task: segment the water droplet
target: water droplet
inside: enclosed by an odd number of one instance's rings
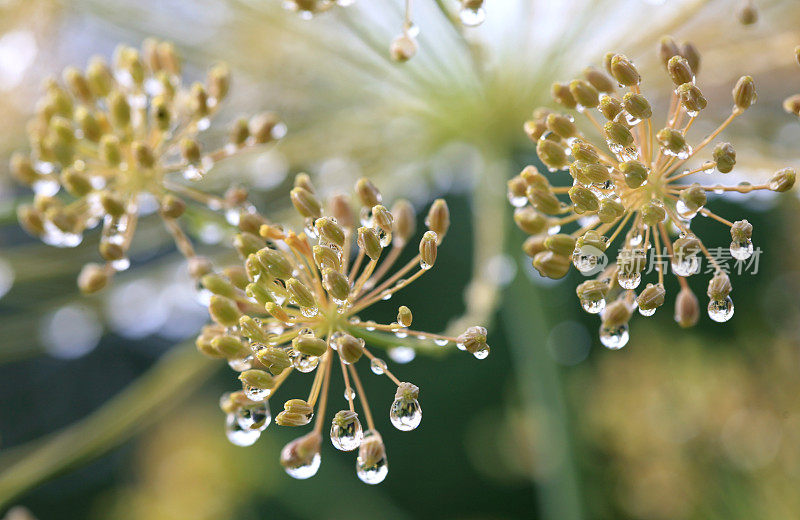
[[[604,298],[601,298],[598,300],[581,299],[581,305],[585,312],[592,314],[599,314],[605,308],[606,302]]]
[[[654,308],[646,310],[639,307],[638,310],[641,315],[647,317],[654,315],[656,311],[656,308]]]
[[[317,307],[300,307],[300,311],[303,316],[307,318],[311,318],[318,315],[319,311]]]
[[[710,300],[708,306],[708,313],[710,318],[715,321],[720,323],[729,321],[734,313],[734,307],[732,299],[729,297],[723,300]]]
[[[263,401],[269,397],[271,390],[269,389],[263,389],[248,385],[244,386],[244,392],[248,399],[258,402]]]
[[[432,268],[434,266],[422,260],[420,260],[420,268],[424,270],[428,270]]]
[[[624,324],[618,327],[614,327],[600,326],[600,339],[602,344],[607,348],[614,350],[622,349],[628,342],[629,336],[628,324]]]
[[[738,260],[746,260],[752,256],[753,250],[753,243],[749,238],[744,241],[732,241],[730,245],[730,250],[732,257]]]
[[[636,289],[640,284],[642,278],[641,273],[637,272],[619,272],[617,276],[619,285],[624,289]]]
[[[377,375],[382,375],[386,371],[387,365],[385,361],[379,358],[375,358],[371,360],[370,366],[373,373]]]
[[[588,245],[576,249],[573,251],[572,260],[573,264],[580,272],[585,274],[593,271],[604,265],[605,255],[600,249]]]
[[[187,180],[194,181],[198,181],[202,179],[204,174],[200,169],[193,165],[188,165],[182,172],[183,177]]]
[[[334,447],[342,451],[351,451],[359,447],[363,438],[363,432],[362,425],[357,417],[348,422],[343,426],[334,419],[330,433],[330,438]]]
[[[387,290],[388,291],[384,291],[383,295],[381,296],[381,300],[383,301],[387,301],[391,299],[393,294],[393,293]]]
[[[360,480],[368,484],[373,485],[381,483],[386,477],[388,473],[388,464],[385,454],[383,457],[371,465],[366,465],[364,460],[359,456],[356,462],[357,475]]]
[[[307,464],[294,466],[284,466],[286,473],[290,476],[296,479],[307,479],[314,476],[318,471],[321,464],[321,457],[318,451]]]
[[[292,363],[295,369],[302,373],[308,373],[313,371],[319,364],[319,358],[316,356],[308,355],[292,350]]]
[[[527,197],[524,195],[520,196],[516,196],[513,192],[509,190],[507,194],[508,199],[512,206],[518,208],[525,206],[527,203]]]
[[[700,258],[696,255],[687,255],[682,258],[677,258],[677,256],[673,256],[671,263],[673,273],[679,276],[687,277],[697,273],[700,269]]]
[[[422,418],[422,413],[421,408],[417,399],[410,399],[398,398],[392,404],[390,410],[390,419],[395,428],[402,431],[411,431],[418,427]]]
[[[487,358],[488,357],[490,352],[490,348],[488,345],[484,345],[483,347],[477,350],[473,353],[474,357],[479,360],[483,360]]]
[[[440,338],[436,338],[432,341],[438,346],[446,346],[449,342],[449,340],[448,339]]]
[[[234,414],[228,414],[226,417],[225,429],[228,440],[234,445],[242,447],[250,446],[256,442],[262,433],[257,429],[246,429],[242,428]]]
[[[395,332],[395,337],[399,338],[397,339],[402,339],[408,337],[408,333],[407,332],[403,330],[400,330]]]
[[[129,258],[125,257],[111,262],[111,265],[114,270],[119,272],[124,271],[130,268],[131,263]]]
[[[462,24],[466,26],[472,27],[480,25],[485,19],[486,15],[485,10],[481,7],[476,9],[472,8],[464,8],[459,11],[459,18]]]
[[[265,430],[272,420],[271,412],[267,400],[256,404],[240,407],[235,413],[236,419],[240,427],[245,430],[254,430],[261,431]]]
[[[51,197],[57,194],[60,188],[59,183],[53,179],[48,178],[35,181],[31,186],[35,194],[40,196],[47,197]]]
[[[344,396],[345,400],[349,401],[355,398],[357,396],[356,395],[355,391],[351,388],[346,388],[344,392]]]
[[[248,356],[244,358],[232,359],[228,360],[229,367],[237,372],[242,372],[248,370],[252,368],[253,356]]]
[[[457,343],[456,345],[458,349],[462,351],[466,351],[466,346],[462,343]]]
[[[388,353],[389,357],[396,363],[405,364],[411,362],[415,357],[416,353],[414,349],[406,346],[399,346],[388,349]]]

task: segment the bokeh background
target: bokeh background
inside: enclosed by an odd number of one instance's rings
[[[800,253],[798,195],[716,198],[710,205],[724,218],[748,218],[755,226],[754,242],[764,250],[757,274],[734,277],[735,318],[724,326],[703,318],[694,330],[682,330],[672,321],[671,301],[653,317],[633,319],[630,344],[617,353],[601,348],[595,320],[581,313],[574,292],[576,274],[554,284],[537,277],[519,248],[524,236],[512,224],[504,181],[538,159],[520,127],[535,106],[549,103],[549,83],[569,79],[610,49],[634,57],[645,77],[644,91],[663,113],[670,85],[657,60],[657,44],[663,33],[693,41],[704,55],[698,82],[711,104],[694,131],[712,130],[730,108],[730,89],[738,75],[752,73],[759,93],[758,104],[724,134],[740,152],[734,179],[760,182],[779,166],[799,166],[800,122],[780,109],[782,99],[800,90],[800,72],[792,52],[800,42],[800,8],[795,1],[758,1],[759,22],[745,27],[736,16],[740,1],[684,0],[486,0],[487,20],[480,28],[463,30],[446,20],[435,1],[416,0],[413,19],[421,30],[419,55],[403,66],[389,62],[387,48],[402,24],[402,6],[398,0],[365,0],[305,21],[270,0],[107,0],[99,1],[5,0],[0,3],[0,315],[0,511],[15,519],[206,519],[317,518],[792,519],[800,517]],[[43,79],[96,54],[109,56],[117,42],[138,45],[147,35],[173,40],[187,60],[188,75],[200,78],[208,65],[224,59],[235,71],[233,93],[217,124],[264,108],[279,112],[290,132],[278,146],[216,168],[205,188],[220,191],[233,182],[251,187],[260,210],[270,216],[284,212],[292,173],[309,171],[323,192],[348,187],[361,175],[372,176],[387,195],[409,197],[421,208],[439,195],[449,202],[454,222],[433,272],[372,316],[390,318],[399,300],[412,308],[420,330],[438,330],[481,321],[490,325],[491,356],[482,363],[453,351],[422,355],[395,371],[422,388],[423,426],[408,435],[392,430],[384,413],[377,419],[387,444],[390,474],[380,487],[365,486],[355,477],[353,457],[324,446],[321,472],[308,482],[289,479],[277,463],[279,449],[293,434],[273,425],[251,449],[228,444],[216,399],[235,384],[228,369],[203,359],[193,348],[192,337],[207,318],[185,269],[156,219],[146,220],[133,245],[132,266],[107,292],[90,298],[77,296],[74,279],[81,265],[96,257],[96,236],[72,251],[49,248],[26,236],[15,223],[14,208],[32,195],[11,182],[5,165],[10,151],[25,146],[25,127]],[[220,220],[196,219],[191,226],[203,253],[222,259],[231,233]],[[727,229],[698,221],[695,227],[713,247],[728,245]],[[392,391],[383,379],[370,376],[365,383],[374,403],[390,403]],[[692,283],[702,296],[704,279]],[[455,13],[457,2],[440,2]]]

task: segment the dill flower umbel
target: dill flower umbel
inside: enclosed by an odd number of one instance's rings
[[[387,209],[377,188],[367,178],[357,181],[355,191],[360,207],[358,220],[346,195],[333,196],[325,205],[319,200],[308,175],[297,175],[290,199],[306,224],[300,233],[265,221],[258,227],[242,228],[234,243],[245,265],[202,277],[202,284],[210,294],[209,312],[215,324],[206,326],[197,340],[197,348],[206,355],[225,359],[239,375],[243,390],[223,395],[221,402],[229,440],[240,447],[253,444],[272,420],[268,400],[292,373],[315,373],[308,397],[288,399],[274,421],[281,426],[305,426],[316,417],[312,431],[288,444],[281,453],[281,462],[289,476],[304,479],[318,472],[329,385],[334,372],[342,371],[347,407],[335,413],[330,429],[331,443],[341,451],[359,450],[356,463],[358,478],[371,485],[383,481],[388,470],[384,445],[375,423],[355,364],[367,358],[373,373],[385,376],[398,388],[388,414],[393,425],[401,431],[414,430],[420,423],[419,387],[401,380],[366,345],[402,344],[413,338],[443,346],[451,342],[482,360],[489,354],[485,328],[475,326],[456,338],[412,330],[412,311],[400,305],[395,323],[385,324],[361,320],[357,314],[378,302],[385,301],[430,270],[436,262],[437,251],[450,226],[449,209],[441,198],[432,204],[426,219],[427,230],[418,243],[418,254],[395,272],[388,274],[415,233],[416,219],[412,205],[403,199]],[[354,405],[357,397],[366,422],[365,430]]]
[[[628,322],[636,307],[643,316],[651,316],[665,301],[664,279],[667,261],[682,287],[676,301],[675,319],[682,326],[692,326],[699,317],[698,303],[685,278],[699,272],[703,256],[714,271],[708,286],[708,314],[714,321],[725,322],[733,316],[730,279],[717,254],[713,256],[691,228],[692,219],[699,213],[729,227],[732,239],[729,250],[732,259],[747,260],[753,253],[752,226],[747,220],[729,221],[706,208],[707,193],[748,192],[756,190],[786,191],[794,184],[796,173],[791,167],[777,171],[767,184],[726,186],[682,182],[688,177],[702,172],[728,174],[736,164],[736,149],[728,142],[714,142],[718,135],[757,100],[753,79],[748,76],[740,78],[733,89],[733,111],[719,127],[692,146],[686,134],[708,103],[695,80],[700,61],[699,52],[690,44],[679,45],[669,37],[661,42],[660,58],[675,87],[663,127],[657,126],[649,101],[640,90],[641,77],[636,67],[625,55],[610,53],[605,56],[605,71],[588,67],[581,78],[551,86],[555,102],[585,118],[602,138],[598,141],[581,132],[572,116],[539,108],[525,125],[525,131],[536,144],[538,156],[551,172],[567,170],[572,178],[571,186],[552,187],[547,177],[530,166],[508,183],[509,198],[515,209],[515,222],[530,236],[523,246],[540,275],[556,279],[565,276],[573,264],[584,276],[597,276],[578,285],[577,294],[585,311],[601,315],[600,339],[607,348],[620,349],[628,342]],[[657,270],[657,283],[649,283],[636,294],[646,267]],[[606,254],[616,241],[619,247],[615,265],[606,267]],[[710,159],[699,163],[699,152],[713,146]],[[561,233],[561,227],[575,222],[580,228],[571,233]],[[569,203],[558,197],[567,195]]]
[[[83,71],[75,67],[65,68],[62,83],[49,79],[28,128],[31,154],[16,153],[11,160],[11,170],[20,182],[34,189],[34,203],[18,207],[18,218],[27,231],[51,246],[74,247],[81,243],[85,231],[102,224],[99,250],[105,264],[86,264],[77,281],[82,291],[92,293],[105,287],[115,272],[129,268],[128,251],[146,198],[157,201],[160,215],[182,254],[189,259],[193,274],[204,275],[207,262],[196,256],[191,243],[176,220],[186,211],[186,198],[213,210],[226,210],[232,215],[249,209],[244,192],[233,188],[222,199],[189,187],[185,181],[199,180],[215,163],[249,146],[273,141],[282,136],[286,129],[274,115],[267,113],[234,123],[228,143],[220,149],[205,152],[197,137],[209,124],[230,89],[231,77],[228,68],[221,63],[209,69],[206,83],[182,84],[180,59],[171,43],[146,40],[141,51],[127,46],[118,46],[111,66],[101,57],[94,57]]]

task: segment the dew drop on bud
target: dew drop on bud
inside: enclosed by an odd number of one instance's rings
[[[745,260],[749,259],[752,255],[753,251],[753,243],[749,238],[744,241],[735,241],[731,242],[730,247],[731,256],[738,260]]]
[[[581,305],[585,312],[592,314],[599,314],[605,307],[606,302],[604,298],[601,298],[597,300],[581,299]]]
[[[267,401],[256,403],[250,406],[242,406],[234,414],[240,427],[245,430],[254,430],[261,431],[265,430],[272,420],[271,412]]]
[[[225,426],[227,439],[234,445],[242,447],[250,446],[256,442],[262,433],[257,429],[244,429],[239,423],[235,414],[228,414],[226,418],[226,422]]]
[[[319,358],[316,356],[308,355],[295,351],[294,350],[292,357],[292,363],[294,368],[303,373],[311,372],[316,369],[319,363]]]
[[[418,427],[422,418],[422,412],[418,400],[414,399],[409,399],[399,398],[392,403],[390,411],[390,419],[392,423],[398,430],[405,431],[411,431]]]
[[[484,345],[473,353],[474,357],[479,360],[482,360],[487,358],[490,352],[490,348],[488,345]]]
[[[301,480],[313,477],[318,471],[321,464],[321,457],[319,453],[315,453],[309,463],[295,466],[284,466],[284,469],[288,475],[296,479],[300,479]]]
[[[641,279],[641,273],[637,272],[630,273],[626,273],[620,272],[618,275],[618,282],[620,286],[624,289],[630,289],[628,290],[636,289],[640,285]]]
[[[732,299],[728,296],[723,300],[710,300],[708,306],[708,313],[710,318],[715,321],[720,323],[729,321],[734,313],[734,307]]]
[[[607,348],[614,350],[618,350],[624,347],[627,343],[629,339],[629,332],[627,323],[617,327],[601,326],[599,335],[602,344]]]
[[[377,375],[383,375],[387,367],[386,362],[379,358],[372,359],[370,364],[372,372]]]
[[[459,18],[462,24],[466,26],[472,27],[480,25],[485,19],[486,15],[485,11],[482,7],[476,8],[464,8],[460,10],[459,14]]]
[[[330,438],[334,447],[341,451],[351,451],[359,447],[363,438],[363,429],[359,420],[357,417],[343,424],[334,419],[330,433]]]

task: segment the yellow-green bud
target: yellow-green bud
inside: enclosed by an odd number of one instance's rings
[[[601,71],[593,67],[587,67],[583,72],[584,77],[598,92],[612,93],[615,89],[616,86],[610,77]]]
[[[627,323],[631,316],[631,310],[625,301],[621,300],[616,300],[606,306],[602,314],[602,322],[604,327],[617,328]]]
[[[714,276],[709,282],[707,292],[707,294],[711,300],[723,300],[727,298],[732,290],[731,283],[729,277],[726,273],[719,271]]]
[[[633,160],[624,162],[619,164],[619,169],[625,178],[626,185],[633,189],[639,188],[647,179],[649,172],[645,165],[640,162],[635,160]]]
[[[413,205],[408,201],[404,199],[399,199],[393,206],[391,211],[394,216],[393,231],[393,238],[396,243],[401,245],[406,243],[415,232],[416,224],[416,217]]]
[[[646,288],[642,290],[637,298],[638,307],[642,310],[646,311],[653,310],[663,305],[665,298],[666,291],[662,285],[649,283]]]
[[[572,254],[575,248],[576,239],[567,234],[560,233],[551,235],[546,238],[544,243],[546,248],[556,254],[563,256],[568,256]]]
[[[693,213],[697,211],[705,205],[707,201],[706,192],[699,184],[696,183],[682,190],[680,194],[680,199],[688,210]]]
[[[609,285],[599,280],[587,280],[576,287],[576,294],[580,300],[597,301],[604,299],[609,290]]]
[[[349,334],[343,334],[336,339],[337,343],[337,352],[343,361],[348,364],[356,363],[361,357],[363,353],[364,340],[353,336]]]
[[[732,92],[733,99],[735,107],[734,110],[739,111],[745,110],[755,103],[757,98],[753,79],[749,76],[742,76],[737,82]]]
[[[614,121],[607,121],[604,126],[604,132],[607,139],[614,144],[625,147],[630,146],[634,140],[629,128],[624,124]]]
[[[209,312],[213,320],[223,326],[228,327],[232,327],[238,324],[238,321],[241,314],[235,302],[228,298],[217,295],[212,295],[209,307]]]
[[[241,118],[235,121],[231,127],[229,134],[229,139],[231,143],[237,146],[243,146],[250,135],[247,119]]]
[[[523,252],[528,256],[532,258],[537,254],[541,252],[546,250],[544,243],[545,237],[540,235],[538,236],[531,236],[526,239],[523,243],[522,248]]]
[[[694,74],[687,59],[679,55],[674,55],[669,60],[667,64],[667,69],[671,79],[676,86],[694,82]]]
[[[112,274],[105,266],[94,263],[87,263],[82,269],[78,277],[77,284],[81,292],[85,294],[91,294],[102,290],[108,283]]]
[[[300,281],[295,278],[291,278],[286,281],[286,287],[292,296],[295,302],[301,307],[308,308],[312,308],[316,306],[316,301],[313,292]]]
[[[549,215],[553,215],[557,214],[561,211],[562,207],[561,203],[549,187],[541,187],[529,186],[527,192],[527,196],[534,208],[543,213]]]
[[[315,263],[320,270],[329,269],[337,271],[340,270],[341,263],[340,262],[338,253],[328,246],[323,246],[317,245],[313,247],[313,255]]]
[[[586,108],[593,108],[598,106],[599,102],[599,97],[598,90],[587,81],[581,80],[572,80],[569,85],[570,92],[578,104]]]
[[[768,184],[770,190],[777,192],[785,192],[792,188],[796,179],[796,172],[794,168],[788,167],[777,171],[770,179]]]
[[[465,332],[458,336],[457,341],[458,344],[463,346],[466,351],[474,354],[480,351],[485,351],[488,349],[487,340],[487,331],[484,327],[478,326],[473,326],[468,328]],[[409,389],[404,389],[403,393],[407,393],[411,390],[411,395],[418,394],[418,390],[415,386]],[[398,393],[400,393],[400,388],[398,388]],[[417,392],[413,392],[415,388]]]
[[[669,127],[665,127],[656,134],[657,139],[662,147],[674,154],[677,154],[686,149],[686,141],[684,136],[681,131]]]
[[[578,161],[589,164],[593,164],[599,162],[599,155],[595,147],[589,143],[576,140],[571,146],[572,154],[576,161]]]
[[[187,138],[182,140],[180,144],[182,157],[185,162],[189,164],[196,165],[200,164],[202,157],[200,147],[197,140]]]
[[[643,222],[649,226],[654,226],[664,221],[666,217],[666,211],[661,201],[651,200],[642,205],[640,212],[641,212]]]
[[[623,105],[626,111],[633,117],[640,120],[649,119],[652,115],[652,110],[650,104],[646,98],[646,97],[641,94],[629,92],[623,96]]]
[[[108,98],[108,103],[110,119],[112,123],[115,127],[122,128],[127,127],[130,123],[131,114],[130,107],[126,98],[120,91],[113,91]]]
[[[674,39],[670,36],[663,36],[660,42],[659,49],[659,56],[665,68],[669,68],[669,62],[672,57],[680,55],[680,50]]]
[[[327,269],[323,271],[323,284],[330,295],[334,298],[342,301],[348,298],[350,290],[350,285],[347,277],[340,272],[332,269]]]
[[[687,111],[696,113],[706,108],[707,104],[707,101],[698,87],[691,83],[686,83],[679,86],[677,90],[681,104],[684,106]]]
[[[249,132],[256,143],[261,144],[271,142],[274,138],[275,128],[281,122],[275,113],[267,112],[252,117],[249,123]]]
[[[533,258],[532,265],[542,276],[553,279],[559,279],[566,275],[572,264],[570,257],[559,255],[549,250],[537,253]]]
[[[108,95],[113,87],[114,81],[113,76],[106,62],[101,57],[93,57],[89,63],[86,74],[88,85],[94,95],[98,97],[104,97]]]
[[[610,121],[614,120],[617,116],[623,109],[621,102],[615,98],[608,96],[603,96],[600,101],[599,105],[599,109],[605,118]]]
[[[361,178],[356,183],[355,190],[358,195],[361,202],[362,206],[370,208],[374,207],[382,202],[382,195],[376,186],[367,178]]]
[[[438,239],[436,233],[432,231],[427,231],[423,236],[419,244],[420,264],[423,269],[428,269],[433,266],[436,260],[438,247],[437,244]]]
[[[230,87],[231,77],[230,71],[226,64],[221,63],[214,66],[209,70],[207,82],[209,94],[218,101],[224,99],[228,92]]]
[[[261,305],[265,305],[269,302],[274,302],[274,299],[267,289],[257,283],[251,283],[246,286],[245,292],[247,296],[254,299]]]
[[[98,142],[103,135],[103,131],[97,119],[89,110],[81,106],[76,109],[75,114],[75,121],[80,128],[85,138],[93,142]]]
[[[738,242],[745,242],[751,239],[752,235],[753,227],[747,220],[740,220],[735,222],[731,227],[731,236],[733,241]]]
[[[624,206],[619,202],[609,199],[605,199],[600,202],[600,207],[598,211],[598,217],[602,223],[610,223],[615,221],[622,216],[625,210]]]
[[[398,310],[397,319],[397,323],[404,327],[410,327],[412,323],[412,313],[410,309],[406,306],[400,306]]]
[[[547,116],[546,122],[548,129],[560,137],[567,139],[576,135],[577,130],[576,126],[570,117],[560,114],[552,113]]]
[[[444,199],[436,199],[430,207],[425,220],[425,224],[429,230],[436,233],[437,243],[441,243],[450,227],[450,215],[448,205]]]
[[[137,165],[139,168],[150,169],[154,167],[155,163],[155,157],[150,146],[145,143],[138,141],[134,141],[131,145],[132,152]]]
[[[530,235],[541,233],[547,228],[547,218],[538,212],[531,206],[526,206],[524,207],[515,209],[514,214],[514,221],[521,230]]]
[[[305,355],[320,357],[327,349],[327,343],[322,339],[309,334],[302,334],[292,339],[292,347],[298,352]]]
[[[69,193],[76,197],[82,197],[90,193],[93,189],[91,181],[88,176],[84,171],[79,171],[72,167],[67,167],[62,171],[61,178],[61,183]]]
[[[255,253],[258,260],[272,277],[277,279],[284,280],[290,277],[292,272],[292,267],[290,262],[283,254],[278,251],[267,248],[264,248]]]
[[[100,202],[105,212],[113,217],[118,218],[122,216],[125,212],[125,204],[117,195],[107,191],[103,191],[100,196]]]
[[[210,273],[205,275],[201,278],[201,285],[211,293],[229,298],[235,298],[237,291],[233,284],[227,279],[217,274]]]
[[[331,219],[326,217],[320,217],[315,222],[315,228],[321,239],[325,242],[334,244],[340,248],[344,245],[345,239],[345,234],[343,228],[338,223]]]
[[[122,156],[119,139],[113,135],[106,134],[101,137],[100,144],[100,150],[101,156],[106,164],[111,167],[115,167],[119,165],[122,159]]]
[[[620,54],[616,54],[611,60],[610,68],[612,76],[616,79],[619,84],[626,86],[630,86],[639,85],[641,78],[635,66],[628,58]]]
[[[270,373],[277,376],[292,365],[292,362],[288,353],[282,348],[271,346],[266,346],[258,351],[256,355],[257,359],[265,366],[267,367]]]
[[[359,227],[358,232],[357,243],[360,249],[364,251],[369,258],[374,261],[380,257],[382,250],[382,246],[377,232],[374,228],[368,227]]]
[[[537,152],[538,156],[543,163],[550,168],[556,170],[563,169],[568,163],[566,154],[563,146],[549,139],[540,139],[537,143]]]
[[[675,314],[674,319],[681,327],[686,328],[694,326],[699,321],[700,312],[698,299],[689,287],[683,287],[679,293],[675,302]]]
[[[729,173],[733,168],[736,162],[736,153],[734,148],[730,143],[724,142],[720,142],[715,147],[713,151],[713,160],[715,161],[717,170],[722,173]]]
[[[590,164],[581,164],[579,167],[581,176],[591,183],[604,183],[610,179],[610,173],[608,167],[600,163],[594,163]]]
[[[183,215],[186,209],[186,203],[181,199],[172,194],[168,194],[161,200],[160,209],[160,213],[165,217],[171,219],[176,219]]]
[[[554,83],[551,88],[551,93],[554,100],[565,107],[572,109],[576,108],[577,102],[572,94],[568,85],[558,83]]]
[[[239,376],[239,380],[246,386],[264,390],[270,389],[275,385],[274,378],[270,374],[263,370],[252,369],[242,372]]]
[[[215,337],[210,340],[210,343],[213,348],[218,354],[227,359],[241,359],[247,356],[251,353],[248,347],[244,345],[238,337],[230,335],[221,335]]]
[[[589,189],[580,185],[574,185],[569,191],[569,197],[574,205],[574,209],[576,213],[582,213],[596,211],[599,209],[600,202],[596,195]],[[540,215],[542,222],[543,220],[541,229],[532,234],[542,232],[546,223],[546,219]]]
[[[374,224],[380,229],[386,233],[391,235],[394,217],[389,210],[382,205],[377,205],[372,208],[372,213]]]

